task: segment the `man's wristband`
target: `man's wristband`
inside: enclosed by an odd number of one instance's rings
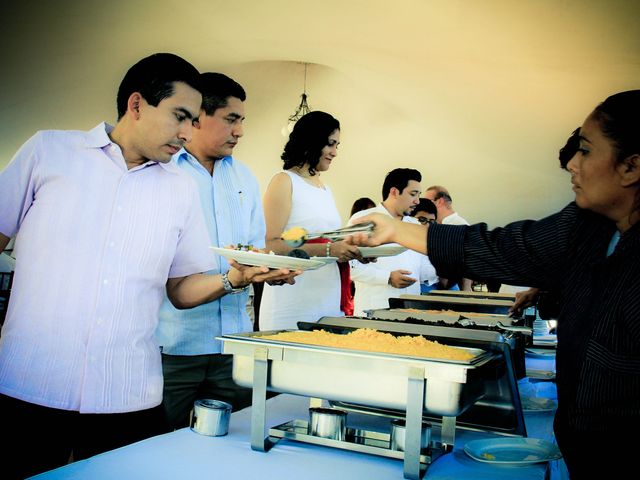
[[[236,294],[245,291],[249,286],[250,285],[243,286],[245,287],[235,288],[233,287],[228,277],[228,273],[224,272],[221,276],[222,283],[224,288],[225,292],[232,294]]]
[[[330,257],[331,256],[330,253],[331,242],[326,242],[326,257]]]

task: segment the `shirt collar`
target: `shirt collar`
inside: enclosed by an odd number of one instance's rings
[[[87,133],[86,144],[87,148],[102,148],[107,146],[113,143],[108,134],[112,131],[114,127],[110,125],[103,121]]]
[[[173,156],[173,159],[178,166],[181,162],[187,161],[195,164],[199,164],[197,158],[189,152],[183,147],[182,149]],[[216,161],[221,162],[231,165],[233,164],[233,156],[226,156]]]
[[[87,133],[86,144],[88,148],[99,148],[101,149],[111,144],[118,145],[112,141],[109,135],[115,127],[105,122],[102,122]],[[150,166],[154,164],[158,165],[166,171],[170,173],[179,173],[179,168],[172,162],[165,163],[150,160],[141,166]],[[180,155],[179,151],[176,155]]]

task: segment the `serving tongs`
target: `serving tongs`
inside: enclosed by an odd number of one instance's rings
[[[310,233],[305,229],[301,227],[294,227],[282,233],[281,238],[289,246],[295,248],[299,247],[309,240],[316,239],[326,239],[332,241],[337,241],[355,233],[364,232],[368,233],[372,231],[375,225],[373,222],[369,222],[324,232]]]
[[[524,335],[532,335],[533,333],[532,328],[524,326],[509,325],[505,325],[501,322],[497,321],[493,326],[502,331],[509,332],[520,333]],[[461,317],[456,323],[464,327],[480,325],[478,323],[465,317]]]

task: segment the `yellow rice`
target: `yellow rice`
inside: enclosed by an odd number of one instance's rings
[[[474,354],[462,349],[441,344],[435,341],[428,340],[421,336],[397,336],[367,328],[361,328],[346,334],[334,334],[323,330],[282,332],[277,334],[261,336],[258,338],[265,339],[326,346],[340,348],[397,354],[409,356],[415,356],[450,360],[467,361],[474,357]]]

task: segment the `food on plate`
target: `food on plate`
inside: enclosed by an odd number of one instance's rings
[[[485,459],[490,460],[494,460],[496,459],[495,455],[485,452],[480,455]]]
[[[250,244],[244,245],[246,244],[237,243],[239,244],[234,245],[230,245],[228,248],[239,251],[244,251],[260,253],[264,253],[264,252]]]
[[[300,227],[292,227],[282,233],[281,238],[286,241],[298,241],[304,239],[307,234],[307,232],[304,228]]]
[[[431,341],[421,336],[397,336],[367,328],[361,328],[346,334],[335,334],[323,330],[282,332],[258,337],[263,339],[284,341],[341,348],[415,356],[452,360],[466,361],[472,359],[475,355],[466,350],[441,344],[435,341]]]

